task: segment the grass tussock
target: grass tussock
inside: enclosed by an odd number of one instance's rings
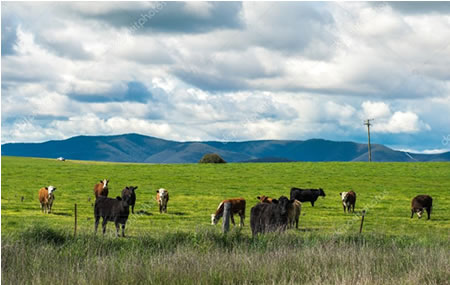
[[[67,284],[284,284],[447,284],[450,279],[449,244],[442,240],[423,240],[418,242],[411,238],[402,238],[379,235],[337,235],[301,234],[289,232],[282,234],[270,234],[253,238],[236,229],[225,235],[213,229],[206,228],[192,233],[179,232],[160,235],[148,235],[132,238],[113,238],[90,235],[71,236],[66,232],[39,226],[29,228],[20,234],[5,236],[2,242],[2,284],[42,284],[46,283]]]

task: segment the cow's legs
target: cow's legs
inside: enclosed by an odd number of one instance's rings
[[[130,206],[132,207],[132,212],[134,215],[134,205]]]
[[[120,229],[119,222],[117,221],[115,221],[116,233],[116,237],[119,237],[119,227]]]
[[[125,237],[125,224],[126,226],[125,222],[123,225],[122,223],[122,237]]]
[[[346,207],[344,203],[343,206],[344,214],[346,211]]]
[[[429,221],[431,212],[431,207],[427,207],[426,209],[427,213],[427,218]]]
[[[314,202],[316,201],[311,201],[312,208],[313,206],[314,208]]]
[[[235,225],[235,223],[234,218],[232,213],[230,215],[232,224],[233,224],[234,227]]]
[[[244,227],[244,225],[245,213],[241,213],[240,216],[240,226],[243,227]]]
[[[159,211],[161,214],[163,209],[161,204],[159,204]]]
[[[95,219],[95,234],[97,234],[98,224],[99,224],[100,216],[96,216]]]
[[[103,216],[102,226],[103,236],[106,232],[106,229],[107,219],[104,217]]]
[[[413,218],[414,214],[414,210],[412,208],[411,210],[411,220]]]

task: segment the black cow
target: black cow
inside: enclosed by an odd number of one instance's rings
[[[263,233],[277,231],[277,230],[282,231],[286,229],[288,222],[288,211],[294,201],[295,200],[289,200],[286,196],[282,196],[277,200],[273,198],[272,203],[260,203],[253,207],[251,210],[250,222],[253,236],[257,235],[259,233]]]
[[[98,224],[101,216],[103,219],[102,225],[103,231],[104,235],[106,231],[106,225],[108,221],[114,221],[116,228],[116,236],[119,237],[119,224],[122,224],[122,236],[125,236],[124,232],[126,223],[129,215],[129,208],[131,200],[131,194],[126,191],[122,196],[115,199],[109,198],[103,196],[99,196],[96,200],[94,209],[95,225],[95,233],[97,233]],[[127,186],[124,190],[128,188]]]
[[[428,219],[430,219],[430,216],[432,208],[432,197],[428,195],[418,195],[412,200],[411,207],[411,218],[413,218],[415,212],[418,215],[419,219],[421,218],[424,210],[424,208],[427,212]]]
[[[314,208],[314,204],[318,197],[321,196],[325,197],[326,196],[322,188],[316,189],[303,189],[292,187],[290,193],[290,199],[293,200],[295,199],[300,201],[301,202],[311,202],[311,204]]]
[[[133,215],[134,213],[134,208],[136,200],[136,196],[135,191],[138,187],[139,186],[129,186],[131,187],[126,187],[126,188],[122,190],[122,197],[125,194],[129,194],[131,195],[130,204]]]

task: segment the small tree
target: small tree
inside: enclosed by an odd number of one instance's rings
[[[222,157],[215,153],[208,153],[210,154],[205,154],[199,162],[200,163],[226,163],[226,162]]]

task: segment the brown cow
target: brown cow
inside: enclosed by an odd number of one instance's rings
[[[300,201],[296,200],[293,202],[288,209],[288,228],[293,228],[295,222],[295,226],[297,230],[298,229],[299,217],[301,213],[301,208],[302,204]]]
[[[102,196],[107,197],[108,195],[108,186],[109,180],[105,179],[104,180],[100,180],[100,182],[95,185],[94,188],[94,194],[97,199],[99,197],[97,196]]]
[[[342,192],[338,194],[341,196],[344,212],[347,210],[348,214],[349,213],[351,209],[353,213],[354,211],[356,200],[356,194],[354,191],[351,191],[347,192]]]
[[[419,219],[421,218],[424,210],[424,207],[427,212],[428,219],[430,219],[430,216],[432,208],[432,197],[428,195],[418,195],[412,200],[411,207],[411,218],[413,218],[415,212],[418,215]]]
[[[232,224],[235,225],[233,214],[239,214],[240,218],[240,226],[242,227],[244,226],[245,212],[246,203],[245,199],[241,198],[235,198],[231,199],[223,200],[219,205],[215,213],[216,214],[211,214],[211,223],[212,225],[216,225],[219,220],[223,215],[224,209],[224,204],[227,203],[231,203],[231,214],[230,216]]]
[[[41,208],[42,212],[47,213],[51,213],[51,210],[54,199],[54,195],[53,193],[56,189],[56,188],[52,186],[47,186],[49,187],[44,187],[39,190],[39,199],[41,206]]]
[[[261,196],[257,196],[257,199],[262,203],[272,203],[273,198],[269,198],[269,197],[263,195]]]
[[[156,194],[156,199],[158,203],[160,213],[167,213],[167,206],[169,199],[169,194],[167,190],[163,188],[158,189],[160,190],[156,190],[157,196]]]

